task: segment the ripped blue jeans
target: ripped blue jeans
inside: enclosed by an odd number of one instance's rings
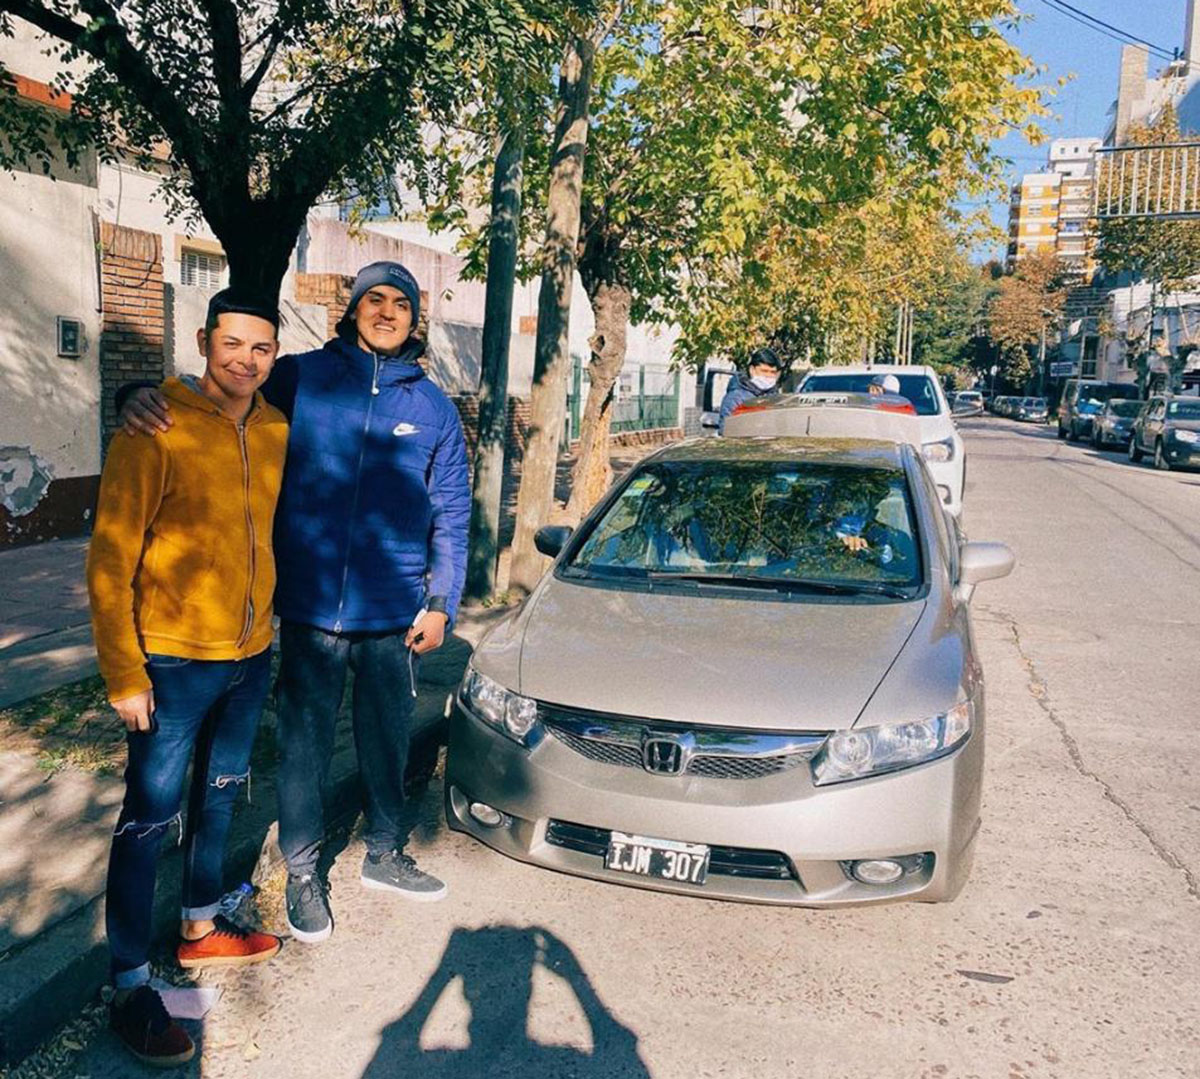
[[[157,857],[164,835],[176,835],[185,846],[182,889],[182,918],[200,920],[215,916],[222,893],[224,852],[235,800],[250,793],[250,756],[270,680],[270,650],[242,661],[201,661],[152,654],[146,666],[155,693],[154,731],[127,734],[128,758],[125,799],[112,840],[106,892],[106,924],[114,986],[127,989],[148,981]],[[195,758],[187,807],[187,827],[184,833],[181,812],[184,785],[194,749]]]

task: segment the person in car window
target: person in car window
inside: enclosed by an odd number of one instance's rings
[[[726,421],[736,408],[745,403],[776,395],[784,364],[775,351],[769,348],[759,348],[751,354],[747,370],[732,381],[720,405],[718,432],[723,434]]]
[[[868,386],[868,392],[873,395],[894,394],[899,395],[901,391],[901,386],[898,378],[893,374],[875,375]]]

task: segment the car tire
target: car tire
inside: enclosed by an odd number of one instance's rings
[[[1163,471],[1170,471],[1172,468],[1172,464],[1167,458],[1164,452],[1162,440],[1160,439],[1156,441],[1154,455],[1154,464],[1155,468]]]
[[[1062,440],[1067,437],[1067,432],[1060,422],[1057,431],[1057,435],[1058,439]]]
[[[1073,421],[1068,428],[1066,436],[1067,440],[1071,442],[1077,442],[1079,439],[1079,435]]]
[[[1105,443],[1099,432],[1094,432],[1092,438],[1092,444],[1095,449],[1101,451],[1105,450]]]
[[[1138,445],[1136,434],[1131,437],[1128,449],[1128,458],[1133,463],[1138,463],[1142,460],[1143,452]]]

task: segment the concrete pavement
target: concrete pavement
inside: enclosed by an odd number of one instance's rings
[[[407,905],[358,886],[358,845],[342,853],[331,874],[337,931],[321,948],[292,945],[270,966],[205,979],[226,986],[225,998],[200,1033],[202,1052],[183,1074],[208,1077],[609,1076],[877,1079],[881,1077],[1011,1079],[1190,1078],[1200,1072],[1200,941],[1192,930],[1198,916],[1195,709],[1200,475],[1161,475],[1054,441],[1052,433],[989,418],[964,424],[970,456],[967,527],[972,538],[1008,540],[1021,561],[1014,577],[979,587],[974,622],[988,682],[989,756],[983,827],[973,879],[955,904],[820,912],[752,907],[662,895],[555,875],[505,859],[443,828],[438,789],[430,790],[416,856],[450,883],[451,897],[438,905]],[[97,1034],[74,1066],[92,1077],[128,1076],[136,1069],[106,1034]]]
[[[84,570],[87,542],[86,538],[56,541],[0,552],[0,709],[65,683],[86,677],[96,671],[94,649],[92,645]]]

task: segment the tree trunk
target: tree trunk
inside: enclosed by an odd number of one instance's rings
[[[614,387],[625,362],[627,347],[627,330],[632,298],[629,289],[623,285],[602,283],[588,290],[596,327],[591,341],[590,386],[581,425],[579,457],[574,470],[567,517],[577,523],[600,499],[611,483],[610,438]]]
[[[467,599],[482,600],[494,593],[507,427],[507,389],[515,270],[518,252],[523,184],[525,126],[523,116],[504,137],[494,166],[479,400],[479,437],[475,454],[469,551],[465,593]]]
[[[539,295],[529,439],[524,456],[509,584],[512,589],[530,592],[544,570],[545,561],[534,546],[534,532],[546,522],[552,509],[558,450],[564,419],[566,383],[569,367],[569,317],[579,231],[584,156],[588,127],[588,109],[596,45],[590,40],[581,36],[570,42],[564,55],[558,92],[559,102],[547,205],[547,230],[542,252],[543,270]]]

